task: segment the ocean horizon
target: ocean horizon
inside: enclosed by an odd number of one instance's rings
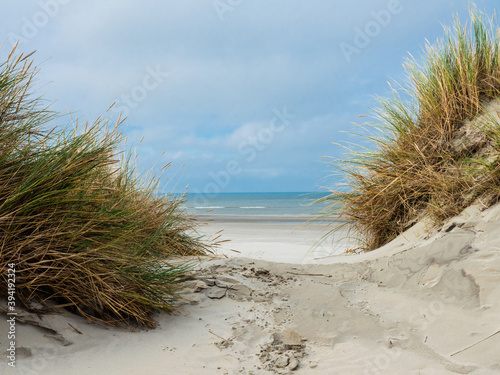
[[[187,193],[185,200],[185,208],[190,214],[216,216],[259,216],[282,217],[311,216],[317,215],[326,207],[326,203],[314,203],[315,201],[328,195],[328,193],[318,192],[271,192],[269,193],[257,192],[251,193],[221,193],[215,194]]]

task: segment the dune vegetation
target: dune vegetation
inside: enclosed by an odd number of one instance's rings
[[[428,43],[421,59],[409,59],[404,63],[408,79],[405,84],[397,85],[390,98],[379,98],[379,109],[374,111],[374,122],[367,124],[368,131],[361,135],[372,145],[368,148],[350,147],[346,156],[332,161],[333,168],[345,178],[344,182],[336,186],[325,199],[330,203],[325,215],[340,215],[342,223],[333,228],[333,232],[345,225],[354,229],[365,250],[372,250],[386,244],[424,217],[437,224],[459,213],[474,202],[488,206],[498,201],[500,194],[500,124],[497,99],[500,95],[500,30],[495,26],[494,19],[476,10],[470,12],[471,20],[464,25],[456,18],[454,27],[445,30],[445,37],[433,44]]]
[[[44,104],[44,99],[35,95],[32,87],[37,71],[30,57],[12,51],[0,67],[0,294],[7,293],[7,264],[14,264],[16,305],[40,312],[65,309],[81,315],[90,321],[118,326],[155,327],[151,313],[158,310],[172,310],[178,297],[178,284],[194,266],[186,258],[211,253],[213,244],[196,235],[196,221],[181,209],[182,199],[158,193],[160,176],[141,177],[137,174],[133,159],[124,157],[122,136],[117,126],[109,127],[108,122],[101,119],[90,125],[63,127],[54,125],[55,120],[60,122],[64,117],[49,110]]]

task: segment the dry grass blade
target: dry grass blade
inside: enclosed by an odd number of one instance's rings
[[[496,335],[500,333],[500,330],[499,330],[483,339],[469,346],[454,353],[449,356],[453,356],[463,352],[479,344]]]
[[[9,55],[7,62],[0,66],[0,294],[7,292],[6,264],[16,263],[16,296],[19,303],[32,310],[44,311],[62,308],[75,312],[94,322],[104,324],[155,327],[151,314],[155,310],[172,310],[176,301],[178,284],[192,268],[192,264],[184,260],[184,256],[199,256],[211,251],[211,244],[196,236],[196,222],[181,210],[182,199],[158,194],[159,177],[142,178],[135,173],[135,166],[129,157],[117,163],[122,137],[117,127],[110,128],[107,123],[99,119],[92,125],[85,124],[83,132],[76,129],[56,130],[48,125],[59,115],[46,110],[41,104],[41,99],[32,97],[30,88],[36,69],[31,68],[30,55],[14,57]]]
[[[376,111],[376,122],[370,126],[379,134],[366,136],[373,146],[373,151],[351,152],[347,158],[335,161],[334,166],[346,179],[346,184],[336,187],[326,199],[331,205],[325,214],[339,217],[342,221],[333,231],[346,224],[354,228],[368,250],[380,247],[426,216],[438,223],[456,214],[477,200],[490,205],[500,198],[500,164],[498,156],[500,149],[500,127],[494,101],[500,97],[500,35],[491,18],[473,10],[471,27],[465,27],[457,20],[454,28],[445,32],[445,39],[433,45],[427,44],[423,63],[419,64],[413,59],[405,62],[410,84],[401,88],[391,99],[379,99],[380,109]]]

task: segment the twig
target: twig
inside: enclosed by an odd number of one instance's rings
[[[310,273],[300,273],[288,271],[287,272],[294,275],[305,276],[318,276],[327,277],[331,277],[331,275],[324,274]]]
[[[500,333],[500,330],[496,332],[481,340],[465,348],[450,355],[451,356],[453,356],[462,352],[470,348],[471,348],[476,345],[492,337],[499,333]]]
[[[227,340],[211,331],[210,329],[209,332],[210,333],[219,338],[223,340],[223,341],[227,341]]]
[[[74,329],[77,333],[82,334],[84,334],[82,332],[69,323],[68,324],[69,326]]]

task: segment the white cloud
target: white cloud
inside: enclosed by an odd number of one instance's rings
[[[374,104],[371,95],[386,93],[388,78],[402,75],[401,61],[408,50],[417,55],[426,38],[433,40],[442,34],[440,22],[449,23],[454,10],[466,19],[468,3],[461,1],[439,2],[428,0],[417,2],[401,1],[404,9],[349,65],[338,45],[352,40],[355,27],[361,27],[372,18],[371,12],[387,8],[387,0],[368,0],[361,3],[318,0],[303,2],[255,0],[243,2],[221,22],[210,1],[189,0],[175,1],[88,0],[84,2],[73,0],[60,7],[59,12],[22,47],[26,51],[37,50],[36,61],[41,63],[40,83],[53,82],[40,90],[52,99],[59,99],[54,107],[65,111],[68,107],[78,115],[91,120],[104,113],[112,101],[128,94],[143,81],[147,68],[159,66],[172,74],[132,109],[124,128],[132,147],[136,146],[145,167],[158,160],[188,164],[182,175],[191,186],[202,184],[209,171],[223,169],[228,160],[239,160],[246,172],[238,176],[228,190],[266,190],[265,186],[253,184],[255,174],[265,175],[273,189],[309,190],[326,174],[320,157],[337,152],[330,142],[342,141],[341,129],[348,130],[352,121],[358,121],[357,115],[369,111],[362,104]],[[238,148],[268,126],[275,109],[285,106],[298,117],[292,124],[273,138],[249,163]],[[25,19],[30,19],[40,8],[39,2],[11,2],[4,4],[1,20],[0,39],[5,40],[9,32],[21,33]],[[484,0],[488,8],[494,8],[496,2]]]

